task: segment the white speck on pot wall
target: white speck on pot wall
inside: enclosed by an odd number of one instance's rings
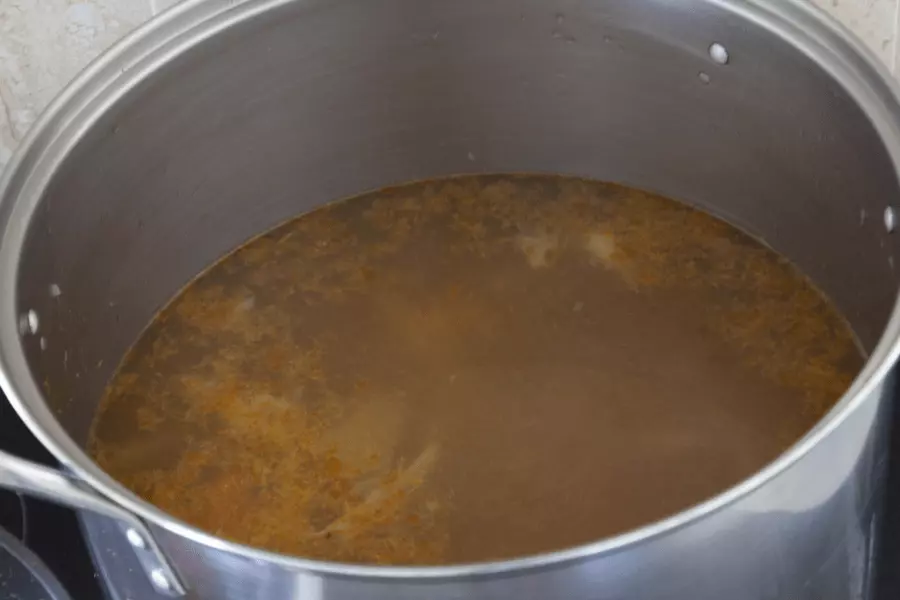
[[[0,170],[8,162],[16,145],[40,112],[67,82],[94,57],[139,24],[179,2],[179,0],[0,0]],[[865,41],[874,52],[897,74],[900,63],[900,48],[896,42],[900,12],[900,0],[809,0],[834,16]]]

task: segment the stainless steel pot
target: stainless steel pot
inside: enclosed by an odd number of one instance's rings
[[[858,43],[799,0],[190,0],[142,29],[91,66],[49,109],[23,144],[0,185],[0,352],[3,389],[22,417],[63,465],[59,473],[0,455],[0,483],[79,507],[97,553],[127,539],[133,558],[161,595],[215,599],[602,598],[721,600],[776,598],[842,600],[868,597],[885,459],[887,396],[898,351],[897,248],[891,204],[900,200],[900,104],[884,73]],[[211,261],[255,234],[320,203],[390,184],[460,172],[559,172],[620,181],[691,201],[753,232],[796,262],[845,312],[871,358],[851,389],[817,428],[766,469],[708,502],[644,528],[582,547],[507,562],[434,568],[385,568],[319,563],[236,545],[176,521],[117,484],[83,453],[83,445],[102,389],[122,356],[157,309]]]

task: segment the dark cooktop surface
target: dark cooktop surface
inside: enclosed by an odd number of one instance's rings
[[[72,511],[49,503],[0,490],[0,526],[24,542],[50,569],[73,598],[77,600],[106,600],[102,585],[96,573],[81,534],[79,523]],[[30,433],[4,398],[0,397],[0,448],[15,455],[49,465],[55,465],[51,456]],[[20,600],[39,600],[29,598]]]
[[[93,565],[78,522],[73,512],[64,508],[30,498],[21,498],[16,494],[0,489],[0,526],[23,541],[36,554],[41,558],[75,600],[119,600],[118,595],[107,593],[101,576]],[[900,510],[888,510],[883,522],[883,528],[875,600],[896,600],[900,595]],[[55,465],[52,457],[30,433],[4,398],[0,395],[0,448],[15,455],[49,465]],[[887,503],[888,507],[900,507],[900,433],[894,434],[888,480]],[[900,411],[895,411],[893,431],[900,432]],[[16,600],[39,600],[30,598],[19,598]]]

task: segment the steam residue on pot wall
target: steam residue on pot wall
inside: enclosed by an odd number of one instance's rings
[[[92,451],[101,466],[146,499],[191,524],[229,539],[285,553],[338,561],[387,564],[446,564],[520,556],[585,543],[660,519],[725,490],[773,459],[813,425],[845,390],[862,362],[851,333],[839,315],[799,272],[769,249],[722,222],[671,200],[610,184],[548,176],[482,176],[409,184],[328,206],[277,228],[233,253],[196,280],[160,314],[126,358],[109,389],[94,428]]]

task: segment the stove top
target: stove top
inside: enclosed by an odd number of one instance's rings
[[[24,542],[50,569],[73,598],[80,600],[108,600],[93,564],[82,536],[79,521],[73,511],[33,498],[20,496],[5,490],[0,490],[0,527]],[[15,455],[55,467],[54,459],[30,433],[4,398],[0,397],[0,448]],[[20,600],[37,600],[24,597]]]
[[[77,600],[124,600],[125,597],[106,588],[105,579],[95,567],[84,539],[79,521],[72,511],[49,503],[31,498],[23,498],[12,492],[0,490],[0,526],[22,541],[49,567],[72,597]],[[900,543],[900,510],[888,510],[882,521],[884,530],[881,537],[874,600],[896,600],[900,595]],[[30,433],[4,398],[0,397],[0,448],[15,455],[49,465],[55,465],[53,458]],[[888,474],[887,507],[900,507],[900,434],[894,436]],[[127,565],[118,561],[104,560],[104,568],[130,570]],[[142,593],[135,589],[128,589],[125,594],[129,600],[144,600]],[[892,431],[900,432],[900,410],[893,417]],[[16,600],[40,600],[36,598],[16,598]],[[125,552],[113,554],[129,555]]]

